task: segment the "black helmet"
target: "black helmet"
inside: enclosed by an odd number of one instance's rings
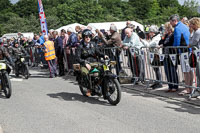
[[[16,44],[19,44],[18,40],[15,40],[14,42],[14,46]]]
[[[92,34],[91,30],[87,29],[86,29],[82,31],[82,36],[83,40],[86,36],[90,36],[88,37],[92,38]]]

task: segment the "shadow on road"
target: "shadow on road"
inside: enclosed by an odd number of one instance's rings
[[[164,94],[166,95],[170,95],[170,98],[168,98],[162,95],[157,95],[158,93],[155,94],[149,93],[146,92],[141,90],[141,91],[132,90],[130,87],[130,89],[124,88],[123,87],[122,91],[127,93],[132,94],[133,97],[140,96],[147,98],[154,98],[161,101],[165,102],[169,104],[176,105],[175,107],[167,106],[164,108],[172,109],[178,112],[186,112],[192,114],[200,114],[200,106],[193,106],[192,101],[191,103],[187,103],[186,98],[184,101],[183,99],[187,97],[182,97],[182,100],[172,100],[173,98],[177,98],[177,99],[181,97],[177,95],[177,93]],[[162,91],[164,90],[154,90],[160,93],[166,93]],[[193,102],[199,102],[200,104],[200,100],[193,100]],[[134,87],[139,87],[138,85]],[[160,91],[162,92],[159,92]]]
[[[107,106],[112,106],[106,101],[100,101],[104,99],[97,97],[86,97],[82,95],[75,93],[62,92],[60,93],[47,94],[48,96],[52,98],[56,98],[60,100],[73,101],[79,101],[83,103],[97,104]]]

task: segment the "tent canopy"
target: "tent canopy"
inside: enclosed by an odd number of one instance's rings
[[[70,26],[75,32],[75,27],[78,26],[83,27],[81,26],[86,26],[78,23],[74,23],[72,24],[68,24],[70,25],[63,26],[56,30],[56,31],[60,32],[63,28],[67,33],[67,30]]]
[[[115,24],[118,30],[120,30],[126,27],[126,22],[128,21],[124,21],[120,22],[111,22],[97,23],[90,23],[87,25],[95,29],[102,29],[109,30],[110,29],[110,25],[113,24]],[[139,27],[143,32],[144,30],[144,29],[143,25],[137,22],[133,21],[131,21],[131,24],[135,25],[135,29],[138,25]]]

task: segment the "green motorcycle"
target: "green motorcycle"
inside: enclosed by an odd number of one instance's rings
[[[102,63],[90,63],[91,69],[90,69],[88,74],[87,75],[83,75],[81,72],[81,68],[80,64],[74,64],[73,66],[76,74],[76,78],[78,82],[81,93],[85,96],[89,96],[86,94],[88,91],[88,89],[91,93],[91,97],[92,96],[96,95],[101,96],[111,104],[113,105],[117,105],[120,102],[121,98],[121,87],[117,79],[117,76],[111,72],[110,68],[111,68],[110,66],[116,65],[116,61],[104,60],[100,62]]]

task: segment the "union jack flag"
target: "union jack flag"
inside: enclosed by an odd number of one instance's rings
[[[39,15],[41,27],[41,32],[42,30],[43,35],[48,35],[48,31],[47,26],[46,19],[43,7],[42,2],[42,0],[38,0],[38,5]]]

